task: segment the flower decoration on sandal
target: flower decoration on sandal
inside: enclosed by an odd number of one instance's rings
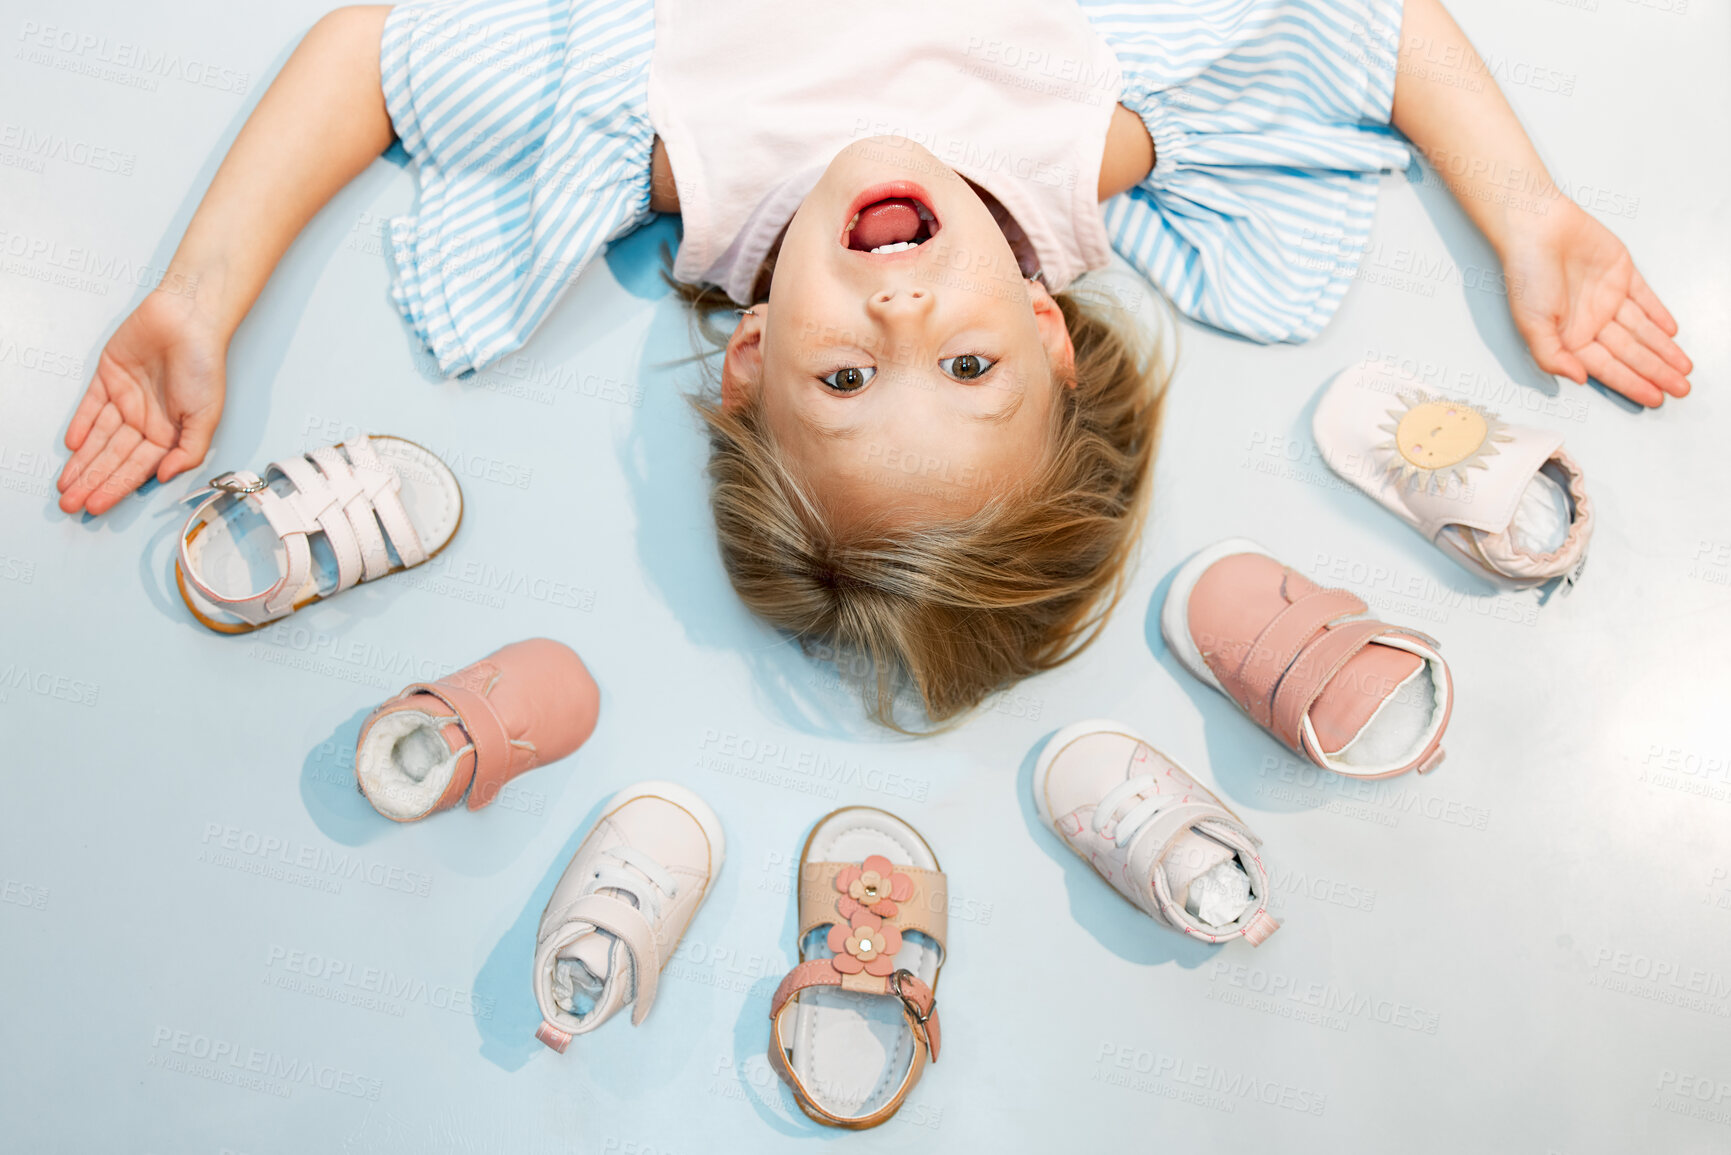
[[[863,910],[885,918],[894,917],[898,911],[898,903],[905,901],[913,894],[913,881],[908,875],[894,871],[892,862],[880,855],[873,855],[866,858],[861,866],[848,866],[836,875],[835,886],[844,896],[837,904],[842,917],[851,919]]]
[[[826,939],[835,956],[830,961],[835,970],[843,974],[855,974],[861,971],[876,976],[887,976],[895,970],[894,956],[902,947],[902,934],[896,928],[884,925],[881,918],[863,910],[853,916],[848,925],[833,924]]]

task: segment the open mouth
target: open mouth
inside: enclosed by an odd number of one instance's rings
[[[841,244],[850,250],[875,255],[887,255],[913,250],[936,234],[942,226],[926,201],[923,191],[898,181],[894,186],[881,186],[862,193],[842,233]]]

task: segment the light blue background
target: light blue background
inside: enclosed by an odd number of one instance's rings
[[[944,736],[910,743],[870,731],[832,675],[750,620],[725,586],[703,493],[703,442],[680,392],[695,383],[687,319],[656,277],[666,224],[634,236],[573,288],[510,374],[440,382],[388,303],[379,222],[413,204],[412,175],[382,160],[334,200],[296,244],[232,347],[228,409],[207,466],[94,519],[63,517],[50,499],[63,429],[105,340],[163,265],[243,118],[318,6],[7,3],[0,27],[0,730],[8,753],[0,831],[0,1118],[9,1151],[689,1152],[794,1150],[829,1141],[868,1150],[1149,1150],[1666,1152],[1731,1150],[1731,677],[1727,277],[1731,9],[1701,0],[1458,0],[1457,8],[1561,182],[1617,230],[1681,322],[1697,392],[1652,414],[1540,376],[1515,339],[1487,250],[1438,186],[1389,179],[1362,280],[1325,336],[1301,348],[1262,348],[1184,325],[1150,529],[1131,591],[1098,645]],[[1252,535],[1293,565],[1441,638],[1459,689],[1447,763],[1432,777],[1369,785],[1319,780],[1177,667],[1154,626],[1159,596],[1183,556],[1223,535]],[[797,1114],[764,1062],[767,998],[792,957],[791,860],[818,815],[853,802],[887,806],[919,827],[942,858],[958,901],[941,993],[946,1049],[894,1122],[863,1136],[824,1131]],[[1308,448],[1309,412],[1324,379],[1371,349],[1514,420],[1564,429],[1600,516],[1585,583],[1568,599],[1494,594],[1328,472]],[[172,550],[193,482],[359,431],[406,435],[442,453],[462,475],[468,514],[450,550],[427,569],[357,590],[251,637],[217,637],[193,623],[172,588]],[[1027,790],[1033,750],[1058,725],[1091,715],[1130,722],[1221,793],[1265,838],[1285,928],[1262,948],[1205,949],[1141,919],[1036,822]],[[680,780],[713,802],[731,852],[640,1029],[621,1018],[557,1056],[538,1045],[527,969],[535,924],[553,883],[609,793],[646,776]],[[519,780],[497,805],[400,828],[375,815],[352,787],[352,742],[363,714],[389,693],[535,633],[572,643],[604,688],[600,729],[574,758]],[[127,45],[179,59],[163,70],[98,63]],[[281,1076],[262,1089],[242,1085],[226,1056],[253,1056]],[[102,40],[84,51],[35,45],[44,27]]]

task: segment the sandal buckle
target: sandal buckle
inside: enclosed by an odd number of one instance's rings
[[[892,993],[903,1003],[906,1011],[920,1026],[924,1027],[936,1008],[935,993],[930,1008],[922,1012],[912,996],[902,990],[901,981],[902,977],[915,978],[911,971],[904,968],[898,968],[889,976],[888,983]]]
[[[228,471],[213,478],[207,483],[210,488],[219,490],[238,496],[258,492],[266,488],[268,484],[262,479],[255,476],[250,480],[241,479],[235,471]]]

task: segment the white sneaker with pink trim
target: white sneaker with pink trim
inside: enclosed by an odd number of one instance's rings
[[[1037,761],[1032,783],[1035,803],[1042,820],[1131,903],[1163,925],[1212,944],[1240,937],[1257,946],[1281,925],[1267,911],[1269,875],[1257,852],[1261,841],[1219,799],[1128,727],[1108,720],[1088,720],[1064,727],[1047,742]]]
[[[722,865],[725,846],[720,824],[713,811],[691,791],[671,782],[653,781],[638,784],[615,795],[561,877],[542,916],[534,959],[533,988],[543,1019],[536,1036],[555,1051],[563,1052],[574,1036],[594,1030],[627,1004],[633,1004],[632,1025],[641,1024],[653,1005],[658,978]]]

